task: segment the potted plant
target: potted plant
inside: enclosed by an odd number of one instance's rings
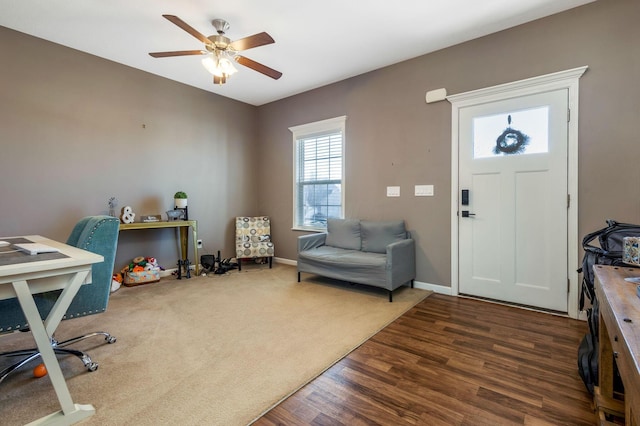
[[[179,191],[175,193],[174,198],[174,203],[175,207],[180,208],[186,208],[187,206],[187,198],[188,198],[186,193],[182,191]]]

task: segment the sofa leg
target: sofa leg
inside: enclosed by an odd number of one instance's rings
[[[300,282],[301,278],[300,272],[297,273],[298,277],[298,284]]]
[[[272,263],[273,257],[269,257],[269,268],[272,269]]]
[[[412,278],[410,287],[413,288],[414,288],[414,281]]]
[[[392,292],[393,291],[389,290],[389,301],[391,304],[392,300]]]
[[[240,273],[241,269],[242,259],[238,258],[237,260],[238,266],[238,270]]]

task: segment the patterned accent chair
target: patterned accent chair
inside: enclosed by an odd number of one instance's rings
[[[92,265],[92,285],[83,285],[74,298],[63,319],[66,320],[105,312],[109,299],[120,224],[119,219],[108,216],[89,216],[80,220],[73,229],[66,243],[69,245],[102,255],[105,261]],[[114,343],[117,338],[104,331],[97,331],[63,341],[58,341],[53,337],[51,343],[57,355],[74,355],[78,357],[89,371],[94,371],[98,368],[98,364],[92,361],[89,355],[85,352],[65,347],[84,339],[95,336],[103,336],[107,343]],[[29,330],[28,325],[16,298],[0,301],[0,334],[17,330]],[[41,356],[36,348],[0,353],[0,355],[12,358],[19,357],[24,357],[0,372],[0,383],[11,373]],[[52,297],[47,293],[33,295],[41,315],[44,321],[58,296]],[[61,325],[57,330],[63,332],[65,326]],[[50,293],[61,293],[58,290]]]
[[[268,258],[269,268],[272,268],[272,261],[274,254],[274,246],[271,241],[270,222],[269,217],[262,216],[258,217],[236,217],[236,256],[239,272],[241,269],[242,259],[253,258],[251,259],[262,258]]]

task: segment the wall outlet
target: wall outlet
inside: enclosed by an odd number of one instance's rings
[[[200,249],[203,247],[203,244],[201,239],[198,239],[197,242],[197,248]]]

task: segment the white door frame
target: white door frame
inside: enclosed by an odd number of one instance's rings
[[[459,109],[465,107],[543,92],[564,89],[568,89],[568,168],[568,196],[570,200],[568,210],[568,229],[567,240],[568,254],[567,275],[569,279],[568,290],[568,315],[573,318],[578,318],[580,313],[578,307],[578,297],[580,289],[577,270],[579,266],[578,259],[578,109],[579,79],[589,67],[581,67],[509,83],[448,96],[447,100],[452,103],[452,138],[451,145],[452,149],[451,202],[451,294],[459,295],[459,260],[458,253],[459,245],[458,222],[459,190],[459,167],[458,163],[459,149]]]

